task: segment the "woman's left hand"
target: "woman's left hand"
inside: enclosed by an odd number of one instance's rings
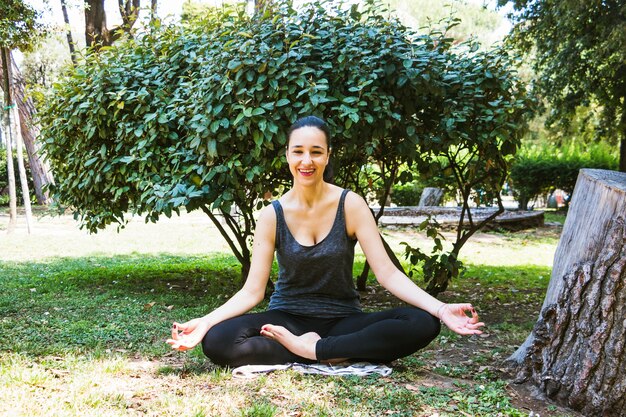
[[[459,334],[463,335],[482,334],[480,327],[484,326],[484,322],[479,322],[479,318],[477,312],[471,304],[443,304],[437,313],[438,318],[451,330]]]

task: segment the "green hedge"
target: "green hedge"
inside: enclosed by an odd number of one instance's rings
[[[518,200],[520,209],[527,209],[528,202],[540,195],[549,193],[556,189],[561,189],[571,195],[575,186],[579,170],[583,168],[590,168],[614,170],[618,168],[618,160],[615,150],[603,143],[598,143],[589,145],[571,144],[560,148],[544,146],[522,148],[518,154],[510,172],[510,183]]]

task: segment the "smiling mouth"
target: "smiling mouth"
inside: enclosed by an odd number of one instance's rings
[[[315,170],[311,170],[313,169],[309,170],[299,170],[299,173],[304,176],[309,176],[313,175],[313,174]]]

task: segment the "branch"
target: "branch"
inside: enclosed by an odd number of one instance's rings
[[[243,254],[236,245],[215,215],[209,209],[206,205],[202,205],[201,208],[205,214],[207,214],[211,220],[218,229],[227,242],[229,246],[238,260],[242,265],[244,262],[244,256]]]

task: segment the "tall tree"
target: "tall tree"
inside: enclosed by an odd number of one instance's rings
[[[104,4],[104,0],[85,0],[85,25],[86,45],[89,47],[97,45],[105,46],[109,46],[124,33],[130,34],[138,16],[140,5],[140,0],[118,0],[118,7],[123,21],[122,25],[113,28],[109,30],[107,27],[106,14]],[[155,5],[156,1],[150,4]]]
[[[9,220],[8,233],[12,232],[15,227],[17,219],[17,209],[16,190],[15,175],[13,161],[13,145],[10,122],[11,102],[9,82],[9,77],[5,76],[2,88],[4,95],[3,117],[6,146],[7,167],[9,196]],[[5,46],[0,49],[0,60],[2,65],[3,73],[9,75],[8,57],[7,55],[9,51]]]
[[[48,193],[45,188],[49,184],[53,182],[53,177],[48,164],[42,154],[40,143],[38,142],[39,132],[39,127],[34,121],[36,117],[35,103],[33,101],[33,94],[26,94],[26,82],[14,60],[12,58],[9,72],[11,76],[10,89],[11,98],[18,110],[16,121],[19,125],[23,141],[26,149],[29,162],[30,172],[33,182],[35,195],[39,204],[47,204],[49,201]],[[0,67],[0,85],[4,85],[5,81],[5,72]]]
[[[16,207],[15,178],[12,165],[12,138],[10,122],[11,110],[14,105],[11,94],[11,48],[29,49],[36,42],[42,27],[37,21],[38,14],[34,9],[20,0],[4,0],[3,5],[3,13],[0,19],[0,55],[4,77],[2,87],[4,95],[5,134],[7,138],[7,161],[10,189],[10,216],[9,231],[14,226],[17,218]]]
[[[597,102],[603,109],[602,123],[597,128],[598,132],[620,143],[620,171],[626,172],[626,2],[622,0],[563,0],[559,1],[545,0],[498,0],[499,5],[513,3],[514,11],[511,15],[515,25],[509,40],[523,51],[534,56],[533,65],[538,75],[537,86],[553,107],[553,113],[548,122],[560,121],[566,123],[579,106]]]
[[[66,4],[66,0],[60,0],[63,15],[66,26],[66,35],[71,58],[73,64],[76,65],[75,46],[72,36],[70,23]]]

